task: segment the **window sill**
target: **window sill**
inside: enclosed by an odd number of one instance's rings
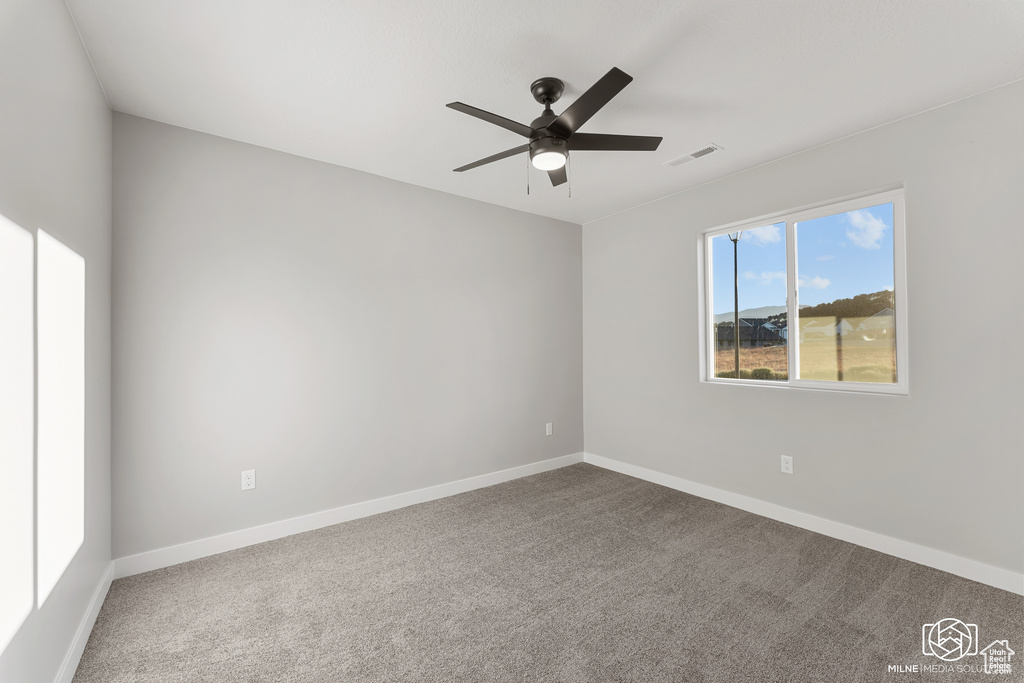
[[[820,392],[888,396],[909,396],[908,388],[903,384],[887,385],[880,385],[856,382],[846,382],[839,386],[832,382],[822,382],[810,380],[799,380],[787,382],[768,380],[759,380],[719,378],[701,378],[701,384],[708,384],[747,386],[787,390],[806,390]]]

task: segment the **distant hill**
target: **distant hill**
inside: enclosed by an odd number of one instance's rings
[[[895,308],[894,295],[892,291],[883,290],[878,292],[867,294],[861,294],[849,299],[839,299],[834,301],[813,306],[807,305],[801,305],[801,316],[805,318],[816,317],[859,318],[866,318],[876,314],[886,308]],[[785,314],[787,310],[785,306],[767,306],[756,308],[741,310],[739,318],[765,318]],[[731,313],[715,314],[715,324],[732,321],[735,316]]]
[[[739,316],[741,318],[765,318],[787,312],[787,306],[765,306],[763,307],[741,310]],[[715,314],[715,324],[734,320],[734,313]]]
[[[886,308],[895,308],[894,295],[892,291],[884,290],[874,293],[858,295],[852,298],[838,300],[813,306],[801,306],[801,318],[815,317],[844,318],[866,318],[878,313]]]

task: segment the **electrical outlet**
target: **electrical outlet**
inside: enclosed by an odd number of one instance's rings
[[[553,423],[548,422],[550,423],[546,423],[545,434],[547,436],[552,436],[553,434]]]
[[[794,470],[794,466],[793,457],[791,456],[781,455],[781,472],[788,474],[793,474]]]
[[[247,470],[241,472],[241,490],[245,490],[254,489],[256,486],[256,481],[255,470]]]

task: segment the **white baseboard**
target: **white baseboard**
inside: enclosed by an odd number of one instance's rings
[[[71,683],[99,613],[114,577],[114,563],[112,560],[108,565],[94,593],[73,640],[64,659],[55,679],[55,683]]]
[[[585,452],[583,461],[597,466],[684,492],[831,537],[937,569],[1024,596],[1024,575],[928,547],[798,511],[747,496],[690,481],[683,478]]]
[[[577,453],[403,493],[358,503],[298,517],[119,558],[114,561],[114,579],[157,569],[251,545],[348,521],[501,483],[582,462],[584,453]]]

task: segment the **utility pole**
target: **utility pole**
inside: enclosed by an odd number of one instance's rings
[[[843,353],[842,326],[843,319],[837,316],[835,319],[836,321],[836,347],[837,369],[837,381],[844,381],[843,358]]]
[[[742,231],[735,233],[735,238],[732,233],[728,235],[734,246],[734,341],[735,363],[735,373],[736,379],[740,379],[739,343],[740,345],[739,333],[738,278],[738,242],[742,235]]]

